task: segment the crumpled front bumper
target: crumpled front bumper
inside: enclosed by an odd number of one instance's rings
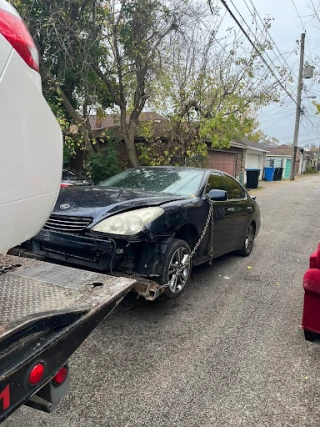
[[[96,237],[84,236],[77,235],[45,230],[43,230],[31,240],[32,250],[35,254],[45,256],[53,259],[83,266],[91,267],[103,271],[109,270],[111,260],[116,250],[114,241],[110,240],[100,239]]]

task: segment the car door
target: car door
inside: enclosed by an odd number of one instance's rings
[[[228,198],[226,202],[224,202],[224,213],[226,217],[226,227],[228,231],[226,238],[229,244],[229,252],[240,249],[245,239],[246,233],[251,220],[252,212],[252,205],[248,199],[245,189],[233,178],[227,175],[223,174],[225,184]]]
[[[226,212],[225,207],[225,201],[218,202],[214,200],[214,234],[213,241],[214,257],[220,256],[229,251],[229,245],[227,237],[230,232],[228,228]],[[205,191],[205,197],[209,192],[210,190],[217,189],[226,191],[225,183],[222,174],[217,172],[214,172],[209,175]],[[207,233],[206,237],[201,247],[203,256],[207,256],[209,248],[209,241],[210,233]]]

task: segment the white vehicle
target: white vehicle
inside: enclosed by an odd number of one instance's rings
[[[52,112],[42,94],[38,52],[26,26],[13,6],[4,0],[0,0],[0,133],[1,137],[0,146],[0,253],[32,237],[43,227],[55,204],[60,188],[62,165],[62,134],[58,124]]]
[[[38,233],[48,218],[59,194],[62,169],[62,133],[42,94],[37,50],[27,29],[15,9],[6,1],[0,0],[0,216],[0,423],[23,404],[49,412],[53,410],[61,398],[69,389],[69,378],[68,359],[82,342],[133,286],[134,281],[102,275],[50,264],[37,260],[1,254]]]

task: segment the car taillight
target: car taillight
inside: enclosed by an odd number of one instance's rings
[[[28,66],[37,71],[39,71],[39,57],[37,49],[29,32],[21,18],[7,10],[0,8],[0,34],[2,34],[17,52],[27,64]]]
[[[60,187],[62,188],[66,188],[74,185],[72,184],[61,183]]]
[[[40,382],[43,377],[45,371],[45,367],[43,363],[37,363],[32,369],[29,375],[29,383],[32,385],[34,385]]]
[[[63,383],[64,383],[68,376],[68,368],[65,366],[61,368],[54,377],[53,380],[54,384],[56,385],[60,385]]]

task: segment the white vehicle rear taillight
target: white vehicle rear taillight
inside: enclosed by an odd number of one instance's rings
[[[0,32],[12,46],[27,64],[30,67],[36,71],[39,71],[39,57],[37,49],[29,32],[21,18],[12,6],[8,4],[4,7],[0,2]]]

